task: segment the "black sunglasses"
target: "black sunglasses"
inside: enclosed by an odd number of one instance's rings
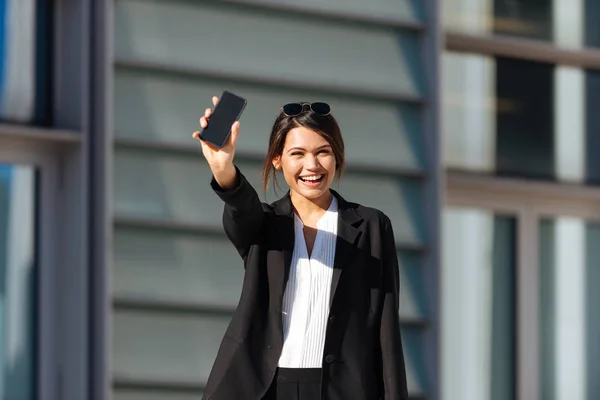
[[[321,102],[316,102],[314,103],[290,103],[283,106],[282,110],[285,115],[291,117],[299,115],[306,110],[310,110],[314,113],[321,116],[325,116],[329,115],[331,111],[331,107],[327,103]]]

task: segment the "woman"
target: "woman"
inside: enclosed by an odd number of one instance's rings
[[[273,126],[263,173],[263,190],[267,189],[270,177],[276,178],[276,170],[281,171],[290,189],[284,197],[271,204],[261,203],[257,194],[233,162],[239,130],[239,121],[234,124],[227,144],[220,150],[201,140],[197,131],[193,136],[201,141],[203,154],[213,173],[212,188],[224,202],[223,224],[226,233],[244,261],[245,273],[241,297],[236,311],[227,329],[205,389],[204,400],[311,399],[344,400],[407,399],[406,377],[399,324],[399,272],[394,238],[389,218],[380,211],[347,201],[329,187],[335,177],[340,178],[345,165],[344,146],[339,126],[325,103],[294,103],[283,106]],[[207,109],[199,124],[205,129],[209,121],[212,109]]]

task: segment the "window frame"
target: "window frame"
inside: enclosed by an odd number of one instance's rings
[[[517,316],[516,349],[517,367],[515,374],[518,400],[540,399],[541,390],[540,339],[540,306],[539,223],[543,218],[571,216],[584,219],[586,221],[600,221],[600,188],[575,184],[555,183],[499,177],[451,170],[446,171],[445,206],[474,208],[513,215],[517,221],[516,306]]]
[[[62,153],[78,147],[77,133],[6,124],[0,124],[0,163],[27,165],[35,168],[36,174],[35,202],[36,206],[35,217],[36,230],[35,234],[36,282],[35,286],[34,360],[35,398],[43,400],[61,399],[64,384],[78,381],[87,382],[85,364],[87,360],[86,342],[87,310],[85,287],[72,282],[84,282],[87,272],[81,265],[87,250],[77,215],[67,216],[79,207],[79,198],[73,197],[62,181],[70,175],[60,172],[66,158],[61,157]]]

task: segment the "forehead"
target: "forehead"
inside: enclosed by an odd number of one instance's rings
[[[299,147],[317,147],[329,144],[326,139],[314,131],[305,127],[296,127],[288,132],[285,143],[284,148]]]

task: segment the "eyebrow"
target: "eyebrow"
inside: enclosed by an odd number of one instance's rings
[[[331,148],[333,147],[329,144],[325,144],[317,148],[316,150],[320,150],[326,148]],[[290,152],[295,150],[299,150],[306,151],[304,148],[300,147],[293,147],[288,150],[288,152]]]

